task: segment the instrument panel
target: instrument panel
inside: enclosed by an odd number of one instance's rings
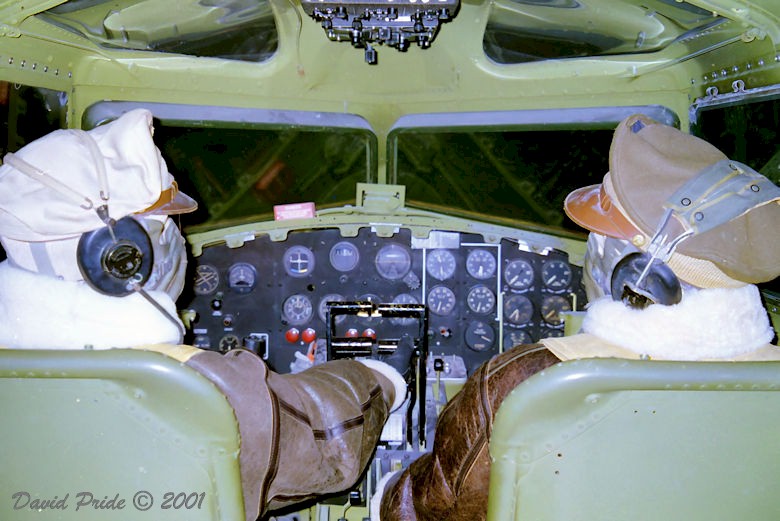
[[[527,252],[518,241],[506,238],[489,244],[478,234],[434,230],[424,239],[415,238],[408,229],[401,229],[390,237],[379,236],[365,226],[353,237],[344,237],[338,229],[311,229],[288,233],[287,240],[275,242],[263,234],[235,249],[224,244],[210,245],[193,261],[191,280],[192,294],[181,298],[179,305],[189,319],[187,342],[201,348],[224,351],[243,346],[256,352],[277,372],[289,372],[294,361],[302,355],[313,361],[327,357],[324,341],[328,335],[328,304],[339,302],[360,302],[426,305],[428,317],[428,348],[431,356],[455,356],[461,358],[469,374],[486,359],[509,347],[563,334],[563,312],[584,306],[585,296],[581,286],[581,268],[570,263],[566,253],[554,249],[543,253]],[[397,340],[404,332],[419,333],[416,319],[395,317],[338,315],[333,318],[334,336]]]

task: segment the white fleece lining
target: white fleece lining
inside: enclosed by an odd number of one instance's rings
[[[369,359],[357,359],[370,369],[376,371],[390,380],[395,389],[395,399],[389,411],[393,412],[402,406],[406,398],[407,387],[404,378],[398,371],[388,364],[379,360]]]
[[[388,481],[401,471],[398,470],[389,472],[382,477],[377,483],[374,494],[371,498],[370,503],[370,521],[381,521],[380,516],[381,502]]]
[[[131,347],[148,344],[169,343],[177,344],[180,340],[180,332],[172,322],[139,294],[117,297],[103,295],[93,290],[84,282],[67,281],[32,273],[15,267],[6,261],[0,264],[0,346],[9,348],[30,349],[81,349],[87,347],[98,349],[117,347]],[[176,316],[175,304],[167,294],[159,291],[148,291],[149,295],[162,305],[172,316]]]
[[[672,306],[652,305],[643,310],[632,309],[607,297],[590,302],[582,327],[585,332],[650,358],[663,359],[690,360],[732,358],[763,347],[772,340],[774,334],[756,286],[749,285],[737,288],[687,289],[680,303]]]

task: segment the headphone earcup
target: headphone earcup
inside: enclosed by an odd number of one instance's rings
[[[108,226],[82,234],[77,249],[77,259],[79,268],[85,280],[98,292],[113,296],[124,296],[133,292],[132,284],[142,285],[149,279],[153,266],[153,249],[151,240],[142,225],[129,216],[117,221],[113,226],[113,232]]]
[[[651,255],[647,253],[634,252],[623,257],[617,264],[612,273],[610,290],[613,300],[622,301],[631,307],[638,308],[643,308],[653,303],[665,305],[671,305],[679,303],[682,297],[682,291],[680,281],[670,268],[662,261],[653,259]],[[653,262],[641,283],[637,283],[649,262]]]

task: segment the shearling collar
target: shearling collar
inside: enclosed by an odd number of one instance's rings
[[[751,284],[740,288],[695,290],[687,292],[682,301],[674,306],[653,305],[643,310],[634,310],[607,297],[592,302],[583,321],[583,334],[555,339],[546,339],[541,342],[562,360],[574,358],[596,357],[647,358],[658,360],[765,360],[780,359],[780,348],[769,344],[774,335],[757,288]]]
[[[13,348],[64,349],[130,347],[147,344],[166,343],[177,343],[181,340],[179,331],[172,322],[140,295],[132,294],[126,297],[105,296],[91,289],[83,282],[66,281],[39,275],[17,268],[7,261],[0,263],[0,347]],[[166,293],[151,290],[150,295],[172,315],[176,316],[175,305]]]

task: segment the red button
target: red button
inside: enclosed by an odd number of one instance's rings
[[[354,328],[351,328],[346,331],[346,335],[345,336],[349,338],[356,338],[358,335],[358,330]]]
[[[289,328],[285,334],[285,336],[286,340],[290,343],[294,343],[298,341],[299,339],[300,334],[298,329],[296,328]]]
[[[363,331],[362,336],[365,337],[370,337],[368,338],[376,339],[376,332],[372,328],[368,328]]]
[[[302,333],[301,337],[304,342],[309,343],[315,340],[317,335],[316,336],[316,331],[312,328],[306,328]]]

